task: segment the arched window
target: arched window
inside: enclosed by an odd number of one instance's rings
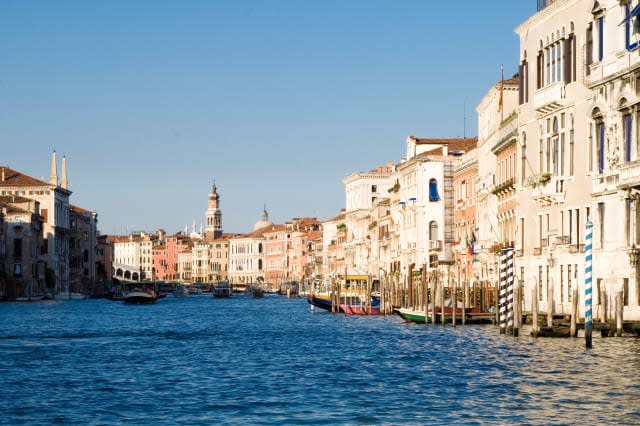
[[[440,197],[439,197],[437,181],[437,180],[433,178],[429,180],[429,201],[433,202],[436,201],[440,201]]]
[[[553,122],[552,132],[551,139],[551,147],[548,146],[547,159],[547,171],[552,172],[556,175],[560,174],[559,173],[560,156],[559,141],[559,130],[558,121],[557,117],[554,117]],[[550,154],[551,156],[551,162],[550,159]]]
[[[520,146],[521,152],[521,184],[524,185],[526,177],[526,159],[527,161],[526,152],[527,147],[526,144],[526,133],[523,132],[521,138],[521,148]]]
[[[605,153],[605,126],[603,118],[601,113],[599,109],[595,108],[592,113],[592,117],[594,122],[595,134],[595,149],[597,161],[597,169],[599,174],[602,174],[604,171]]]

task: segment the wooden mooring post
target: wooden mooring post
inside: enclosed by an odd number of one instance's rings
[[[623,292],[619,290],[616,294],[616,337],[622,337],[623,319]]]
[[[531,333],[533,337],[537,337],[539,331],[538,322],[538,287],[536,283],[532,291],[532,300],[531,304],[532,318],[532,331]]]
[[[553,323],[554,305],[553,296],[554,294],[553,285],[547,288],[547,327],[553,327]]]
[[[570,337],[577,337],[577,326],[578,304],[578,290],[575,286],[572,290],[572,298],[571,305],[572,303],[570,330]]]
[[[444,307],[445,293],[445,288],[444,283],[439,283],[440,294],[439,301],[441,317],[441,324],[444,325],[445,323],[445,311]]]
[[[519,331],[522,315],[521,311],[522,303],[521,299],[522,289],[519,282],[514,284],[513,307],[513,324],[512,333],[515,338],[519,335]]]
[[[462,300],[463,304],[462,315],[462,325],[466,325],[466,308],[468,304],[469,293],[469,289],[467,284],[465,281],[463,284],[463,291]]]
[[[422,307],[424,311],[425,317],[425,325],[428,324],[427,318],[428,314],[428,282],[426,269],[427,265],[426,263],[422,265],[422,294]]]
[[[431,321],[432,325],[435,325],[436,321],[436,317],[435,306],[436,295],[437,281],[433,281],[430,289],[431,305]]]

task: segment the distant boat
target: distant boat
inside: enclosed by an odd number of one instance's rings
[[[419,323],[424,324],[425,320],[430,321],[432,316],[426,315],[424,310],[417,310],[406,308],[400,308],[395,310],[396,313],[407,322]]]
[[[185,287],[182,283],[178,283],[173,293],[174,297],[181,298],[186,296],[187,292]]]
[[[232,289],[228,281],[227,280],[223,280],[216,283],[213,287],[213,297],[220,298],[226,298],[231,297],[232,293]]]
[[[123,302],[129,304],[149,304],[154,303],[158,300],[157,285],[154,283],[150,283],[134,282],[132,283],[126,283],[123,292]]]
[[[190,295],[199,295],[203,294],[203,292],[199,284],[192,284],[187,287],[187,293]]]
[[[264,296],[264,290],[260,287],[253,287],[252,290],[252,297],[255,298],[263,298]]]
[[[123,299],[123,295],[122,286],[120,285],[114,285],[106,295],[105,297],[109,300],[116,301],[122,301]]]
[[[62,291],[64,292],[59,292],[54,295],[54,299],[57,300],[82,300],[87,298],[87,296],[81,293],[76,292]]]

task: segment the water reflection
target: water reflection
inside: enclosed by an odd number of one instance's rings
[[[0,304],[0,317],[5,325],[0,329],[0,376],[2,423],[63,423],[208,424],[215,423],[254,424],[387,424],[482,423],[570,424],[582,419],[591,423],[640,424],[640,386],[636,372],[640,364],[639,339],[594,339],[594,349],[586,352],[583,340],[531,339],[524,330],[518,338],[501,335],[491,326],[449,327],[404,324],[398,317],[348,317],[321,312],[311,313],[304,301],[277,297],[216,299],[197,295],[181,299],[163,299],[153,306],[130,306],[107,301],[19,304]]]

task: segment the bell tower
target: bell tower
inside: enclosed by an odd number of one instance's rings
[[[208,198],[208,207],[205,215],[206,223],[206,230],[205,234],[208,239],[216,239],[221,238],[223,232],[222,225],[222,215],[219,203],[220,197],[217,191],[217,188],[214,182]]]

